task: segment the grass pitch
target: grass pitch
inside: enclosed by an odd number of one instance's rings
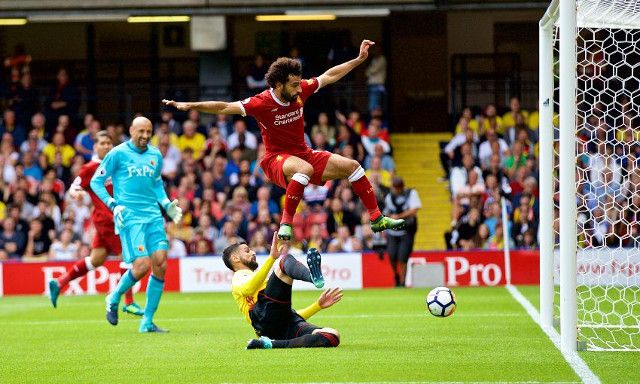
[[[156,317],[157,325],[171,329],[169,334],[137,334],[138,318],[122,314],[120,324],[115,328],[104,320],[104,296],[60,297],[58,309],[53,309],[46,297],[6,297],[0,299],[0,383],[215,383],[266,382],[275,383],[312,382],[579,382],[578,378],[546,336],[504,288],[456,288],[458,307],[453,317],[441,319],[427,314],[424,302],[427,289],[400,289],[347,291],[342,302],[312,317],[313,323],[338,329],[342,335],[341,345],[336,349],[245,350],[246,341],[255,336],[228,293],[196,294],[165,294]],[[639,382],[640,378],[637,368],[640,353],[582,353],[583,357],[604,382]],[[294,308],[302,308],[316,298],[319,292],[294,292]],[[537,288],[525,287],[522,292],[536,304]],[[137,295],[138,302],[144,305],[144,295]]]

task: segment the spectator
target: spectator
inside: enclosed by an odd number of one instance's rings
[[[410,255],[413,249],[415,234],[418,226],[417,221],[417,213],[421,206],[421,202],[417,192],[410,188],[406,189],[402,178],[398,177],[394,177],[391,192],[385,196],[384,214],[395,219],[404,219],[406,223],[405,229],[401,230],[386,230],[387,248],[396,286],[404,286],[405,282],[407,262]]]
[[[172,133],[178,136],[182,134],[182,128],[179,122],[174,119],[174,116],[172,111],[168,109],[162,109],[160,117],[161,118],[160,122],[156,124],[156,129],[160,128],[164,124],[166,124],[168,131],[168,133]]]
[[[181,157],[180,150],[176,147],[170,143],[170,135],[164,135],[159,138],[158,147],[163,157],[163,160],[161,173],[163,177],[171,181],[175,180],[178,172],[178,166],[181,161]]]
[[[37,113],[32,116],[31,121],[31,125],[32,129],[35,129],[38,133],[38,138],[46,140],[50,139],[47,133],[46,128],[46,123],[47,121],[43,113]]]
[[[469,172],[475,171],[478,175],[482,175],[482,171],[476,166],[473,158],[471,154],[467,154],[463,156],[462,163],[462,167],[454,167],[451,172],[450,179],[450,187],[452,196],[456,196],[461,188],[467,183]],[[481,176],[479,182],[485,183]]]
[[[478,158],[480,163],[483,167],[487,166],[492,155],[496,154],[500,155],[501,159],[505,158],[509,152],[509,147],[505,140],[499,137],[497,133],[494,129],[488,129],[485,134],[485,138],[486,140],[481,143],[478,149]]]
[[[367,136],[362,136],[362,144],[365,150],[367,155],[372,156],[375,154],[375,145],[381,145],[384,153],[389,153],[391,149],[389,143],[383,140],[378,137],[379,131],[379,127],[375,125],[370,124],[367,131]]]
[[[528,122],[529,114],[526,110],[522,110],[521,107],[519,98],[515,96],[510,98],[510,110],[502,116],[502,124],[506,130],[517,125],[518,125],[519,116],[521,116],[520,124],[527,126]]]
[[[468,128],[472,130],[476,136],[480,134],[479,125],[477,120],[473,117],[473,113],[470,107],[465,107],[462,112],[461,117],[458,122],[455,129],[456,134],[462,133],[464,129],[463,125]]]
[[[366,169],[371,168],[372,159],[376,157],[380,158],[381,162],[381,168],[387,171],[392,174],[396,173],[395,172],[395,163],[392,157],[388,154],[384,152],[384,147],[380,144],[376,144],[374,147],[374,156],[367,156],[364,161],[363,167]]]
[[[519,142],[515,142],[511,149],[511,155],[506,158],[504,166],[508,177],[511,179],[514,177],[518,169],[526,166],[527,160],[527,155],[523,151],[523,145]]]
[[[497,116],[497,112],[496,108],[494,104],[490,104],[485,107],[482,126],[484,131],[486,132],[490,129],[501,135],[505,133],[505,128],[503,124],[501,116]]]
[[[57,261],[70,260],[75,260],[77,259],[79,247],[78,244],[72,242],[73,234],[71,230],[66,229],[61,232],[60,240],[55,240],[51,246],[49,252],[49,260]]]
[[[246,78],[246,82],[247,86],[251,92],[256,93],[260,92],[268,87],[266,81],[265,76],[268,70],[268,67],[265,62],[264,58],[261,54],[257,54],[254,59],[253,63],[250,67],[247,74]]]
[[[25,220],[20,217],[20,212],[21,212],[19,207],[13,204],[8,204],[6,210],[7,208],[7,217],[11,217],[15,224],[15,230],[23,235],[26,243],[26,241],[29,229],[29,223]]]
[[[349,228],[345,225],[340,225],[337,230],[335,236],[329,243],[327,247],[327,252],[332,252],[336,253],[343,252],[356,252],[362,250],[362,245],[359,239],[351,235]]]
[[[21,164],[22,162],[24,176],[28,177],[32,179],[37,182],[42,181],[43,177],[43,172],[39,165],[35,160],[33,152],[26,152],[22,154],[22,159]]]
[[[89,124],[89,128],[77,135],[74,143],[75,151],[83,157],[86,162],[90,161],[93,155],[93,150],[96,134],[101,130],[101,126],[100,121],[94,119],[93,118]]]
[[[231,123],[228,115],[221,114],[216,115],[216,120],[212,124],[210,128],[217,127],[219,130],[220,135],[223,141],[227,139],[231,131]]]
[[[328,216],[327,225],[327,229],[330,234],[334,235],[337,231],[340,226],[345,226],[349,229],[349,233],[354,233],[355,226],[359,224],[359,221],[352,212],[344,209],[342,201],[338,197],[331,199],[330,207],[330,211]]]
[[[460,249],[469,250],[478,248],[477,243],[478,232],[481,225],[481,220],[480,211],[475,208],[471,208],[467,214],[461,218],[452,234],[451,239],[455,249]]]
[[[52,237],[43,226],[41,219],[36,218],[31,221],[24,258],[25,261],[34,261],[43,260],[47,258],[52,242]]]
[[[305,251],[311,248],[315,248],[321,252],[325,252],[327,248],[328,244],[327,238],[323,236],[322,226],[319,224],[312,224],[309,229],[309,233],[306,238],[305,247],[304,246]]]
[[[169,243],[169,249],[167,253],[167,258],[181,258],[187,256],[187,250],[185,245],[183,241],[175,237],[172,231],[167,230],[167,234]]]
[[[219,127],[213,125],[209,130],[208,134],[208,138],[205,143],[205,156],[210,156],[214,157],[221,153],[223,154],[227,152],[227,146],[224,140]]]
[[[52,143],[47,144],[43,150],[43,154],[46,158],[48,166],[52,166],[56,164],[56,157],[59,156],[60,158],[59,160],[62,166],[68,168],[71,166],[71,160],[75,155],[75,151],[70,145],[65,143],[64,134],[58,131],[53,137]]]
[[[212,225],[212,220],[210,214],[207,212],[203,212],[198,218],[198,225],[197,229],[202,230],[203,237],[208,240],[212,242],[219,236],[219,231],[216,227]]]
[[[2,223],[3,230],[0,234],[0,261],[10,259],[19,260],[25,250],[26,244],[26,239],[23,233],[16,230],[16,223],[13,217],[6,217]]]
[[[217,238],[214,243],[214,249],[219,250],[223,250],[230,245],[246,241],[237,235],[237,227],[232,221],[228,221],[223,224],[221,236]]]
[[[336,142],[336,136],[335,127],[329,124],[329,120],[328,116],[326,112],[321,112],[318,116],[318,120],[316,124],[312,126],[311,133],[311,137],[315,137],[317,133],[322,133],[326,139],[327,143],[331,146],[335,146]]]
[[[277,203],[271,199],[270,195],[270,191],[268,187],[263,186],[257,189],[257,198],[251,204],[251,208],[249,214],[250,218],[256,218],[260,209],[266,209],[271,217],[275,217],[279,215],[280,209]],[[305,189],[305,197],[306,195],[306,190],[311,189],[311,185],[310,187]]]
[[[36,129],[31,129],[28,134],[26,142],[25,140],[20,147],[20,152],[22,153],[31,152],[36,159],[41,154],[44,149],[44,147],[48,144],[47,141],[39,137]]]
[[[200,114],[197,110],[193,109],[192,109],[188,111],[188,117],[185,121],[190,121],[195,124],[197,132],[205,136],[207,135],[207,128],[201,122]],[[184,127],[184,122],[183,125]]]
[[[256,135],[251,132],[247,131],[247,126],[245,121],[239,118],[234,124],[234,132],[228,136],[227,141],[227,145],[230,150],[234,150],[240,146],[240,142],[242,135],[244,138],[244,147],[252,150],[256,150],[258,142]]]
[[[31,118],[38,110],[39,104],[39,96],[37,91],[33,88],[31,75],[28,73],[23,73],[21,77],[20,84],[15,91],[10,97],[9,106],[15,112],[17,125],[27,128],[30,124]]]
[[[387,188],[391,188],[391,182],[392,174],[388,171],[382,168],[382,161],[380,157],[373,157],[371,163],[371,167],[366,170],[365,174],[369,180],[372,174],[377,174],[379,183]]]
[[[12,110],[8,109],[3,112],[3,116],[2,121],[0,124],[0,136],[3,136],[6,132],[12,136],[14,145],[18,148],[26,139],[26,130],[16,119],[16,113]]]
[[[360,138],[353,130],[346,125],[342,124],[338,126],[338,135],[336,139],[337,143],[336,147],[343,156],[354,159],[360,162],[364,160],[365,155],[365,151]],[[350,148],[350,153],[347,153],[347,148]]]
[[[365,71],[365,75],[367,76],[368,96],[368,110],[372,111],[377,108],[381,108],[384,110],[385,101],[384,99],[386,91],[385,88],[387,64],[386,59],[381,50],[378,46],[372,46],[372,58],[368,66]]]
[[[160,139],[164,136],[168,137],[172,146],[179,148],[179,137],[176,133],[172,132],[169,128],[169,124],[166,122],[161,122],[156,125],[155,132],[151,139],[151,144],[155,146],[159,146]]]
[[[197,127],[196,123],[190,120],[186,120],[183,125],[183,134],[179,136],[178,141],[178,148],[183,152],[186,148],[190,148],[193,152],[193,158],[198,161],[202,156],[205,145],[206,140],[205,136],[197,131]]]
[[[503,223],[499,222],[496,226],[495,231],[488,239],[485,245],[485,249],[494,250],[503,250],[505,246],[505,242],[509,242],[510,249],[511,247],[512,249],[514,245],[512,240],[510,238],[506,239],[504,238],[503,227]]]
[[[252,237],[249,246],[256,254],[265,254],[269,253],[269,245],[266,240],[265,234],[261,231],[257,231]]]
[[[211,255],[213,252],[213,243],[208,239],[204,235],[204,231],[200,228],[195,228],[194,235],[187,247],[187,251],[189,255],[194,256],[202,256]]]
[[[441,163],[447,178],[450,176],[450,168],[456,166],[460,166],[462,155],[462,147],[466,144],[472,148],[472,155],[476,153],[478,139],[474,132],[468,127],[468,123],[461,118],[460,121],[461,131],[457,134],[445,145],[440,154]]]
[[[530,197],[526,195],[522,195],[519,200],[519,203],[513,211],[511,220],[513,224],[511,231],[511,235],[517,247],[521,247],[525,246],[525,241],[524,237],[526,232],[530,230],[536,233],[538,225],[535,212],[532,206],[532,203]]]
[[[65,68],[61,68],[57,74],[57,84],[52,89],[45,105],[46,120],[50,126],[50,132],[54,128],[53,124],[56,124],[60,115],[65,115],[69,116],[70,120],[75,122],[80,104],[80,94],[76,87],[70,82],[69,76],[67,71]]]

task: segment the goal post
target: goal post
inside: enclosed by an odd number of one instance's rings
[[[540,191],[540,318],[542,327],[554,327],[554,314],[560,317],[561,349],[565,352],[576,351],[579,342],[591,350],[640,351],[640,2],[629,0],[553,0],[539,24]],[[559,284],[559,299],[554,288]]]

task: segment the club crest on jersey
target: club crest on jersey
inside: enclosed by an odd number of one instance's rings
[[[298,96],[296,102],[299,106],[302,106],[303,104],[303,102],[300,96]]]
[[[283,157],[281,155],[277,155],[276,160],[276,161],[280,162],[278,161],[282,161]]]
[[[154,160],[150,160],[150,162],[151,166],[155,166],[155,161]]]
[[[138,251],[142,252],[144,251],[144,247],[143,245],[139,245],[138,247]]]

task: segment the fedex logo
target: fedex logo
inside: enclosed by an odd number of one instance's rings
[[[127,167],[127,172],[128,170],[129,177],[137,176],[138,177],[142,176],[144,177],[149,176],[153,177],[155,174],[155,170],[149,166],[145,165],[143,167],[139,168],[133,165]]]

